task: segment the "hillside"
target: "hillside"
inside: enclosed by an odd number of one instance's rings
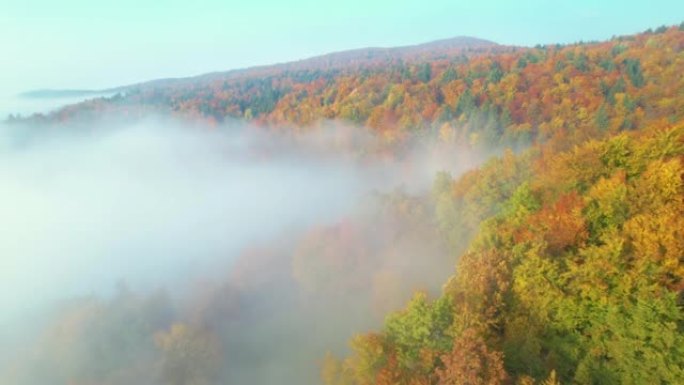
[[[650,122],[660,126],[680,120],[684,110],[681,96],[683,64],[681,58],[684,34],[679,28],[673,27],[653,33],[619,37],[602,43],[524,48],[501,47],[478,43],[475,47],[436,43],[397,51],[405,54],[378,61],[342,61],[345,65],[337,66],[332,58],[356,57],[354,53],[337,54],[290,64],[183,79],[153,82],[130,88],[125,94],[95,100],[65,108],[50,116],[49,120],[89,119],[107,113],[135,117],[153,112],[174,114],[185,119],[219,123],[227,119],[245,119],[267,126],[311,126],[322,120],[340,120],[368,127],[392,140],[400,139],[411,132],[420,131],[473,144],[527,144],[560,136],[562,141],[579,140],[606,132],[634,129]]]
[[[216,82],[227,82],[243,79],[257,79],[269,76],[281,76],[294,71],[343,71],[347,72],[386,65],[405,60],[431,60],[441,57],[452,56],[458,54],[462,55],[490,51],[500,48],[496,43],[481,39],[470,37],[456,37],[416,45],[397,47],[371,47],[331,53],[291,62],[218,72],[214,72],[191,77],[177,78],[157,79],[136,84],[124,85],[112,88],[97,90],[41,89],[23,92],[18,96],[29,98],[55,98],[71,96],[85,96],[89,95],[98,96],[104,94],[139,92],[143,90],[151,90],[175,88],[179,87],[184,88],[209,87]]]
[[[645,34],[602,44],[561,49],[545,66],[547,73],[536,78],[549,80],[548,89],[535,82],[528,84],[550,103],[532,116],[549,118],[525,123],[535,127],[536,145],[519,155],[509,153],[455,180],[444,172],[436,177],[433,192],[436,224],[455,248],[472,238],[469,248],[460,253],[455,274],[445,283],[441,297],[432,300],[419,292],[403,311],[389,315],[382,330],[356,336],[351,342],[352,354],[342,360],[327,355],[320,374],[327,385],[360,384],[678,384],[684,382],[684,233],[684,144],[683,107],[684,85],[679,68],[683,62],[682,29],[671,28],[660,35]],[[624,66],[623,74],[609,83],[605,79],[615,67],[605,57],[617,56]],[[491,81],[482,96],[490,97],[496,88]]]
[[[279,99],[307,83],[326,79],[333,80],[345,75],[352,76],[369,71],[381,71],[389,67],[399,66],[410,77],[409,70],[404,63],[415,63],[449,58],[460,60],[487,53],[514,50],[516,48],[500,46],[490,41],[468,37],[456,37],[412,46],[385,48],[366,48],[333,53],[293,62],[205,74],[193,77],[161,79],[92,92],[120,92],[112,98],[100,98],[71,106],[49,116],[48,121],[60,120],[64,121],[97,117],[99,113],[110,112],[135,116],[142,116],[151,112],[164,113],[172,112],[181,117],[212,122],[218,122],[227,119],[248,117],[274,111]],[[27,96],[44,95],[45,90],[27,92]],[[61,94],[61,90],[46,90],[50,94]],[[43,120],[47,117],[38,115],[33,120]],[[222,108],[216,109],[217,103]]]
[[[522,157],[507,156],[494,161],[456,181],[443,173],[435,181],[436,217],[444,236],[461,237],[470,224],[481,223],[474,241],[458,261],[455,275],[445,284],[443,296],[433,301],[418,293],[403,311],[390,315],[381,331],[360,335],[352,340],[352,355],[341,362],[328,355],[322,370],[324,384],[535,384],[629,384],[680,384],[684,379],[684,317],[684,233],[684,126],[670,129],[646,128],[647,132],[619,135],[603,141],[590,141],[571,150],[547,156],[532,152]]]

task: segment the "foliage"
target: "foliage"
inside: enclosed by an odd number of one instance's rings
[[[521,48],[498,46],[479,46],[471,48],[437,48],[399,56],[358,56],[349,61],[326,59],[219,74],[185,81],[142,84],[112,98],[101,98],[65,108],[43,119],[64,121],[92,118],[110,113],[132,117],[140,116],[156,111],[174,114],[183,118],[215,124],[232,119],[246,119],[263,126],[314,126],[331,118],[369,127],[390,141],[403,140],[411,133],[432,134],[447,122],[458,141],[475,146],[503,146],[523,147],[535,142],[554,141],[560,151],[587,139],[647,125],[662,127],[684,117],[684,100],[679,92],[682,87],[684,32],[677,28],[668,28],[657,34],[642,34],[601,43]]]
[[[684,340],[681,298],[684,289],[684,185],[684,125],[665,129],[648,128],[638,133],[617,135],[600,141],[589,141],[573,149],[548,156],[545,163],[537,163],[544,150],[533,156],[517,156],[517,161],[528,165],[533,173],[513,183],[509,193],[489,196],[486,206],[499,208],[482,214],[483,222],[468,251],[459,258],[456,274],[446,284],[443,296],[431,306],[423,300],[411,302],[406,311],[388,318],[384,331],[376,336],[385,340],[385,349],[374,357],[377,362],[415,362],[422,348],[442,352],[435,366],[379,366],[403,384],[417,378],[447,384],[501,384],[507,378],[521,383],[632,384],[678,384],[684,381]],[[476,191],[481,200],[488,190],[471,190],[485,179],[466,176],[456,183],[446,174],[438,174],[433,191],[438,206],[438,223],[449,223],[450,216],[463,215],[477,200],[458,207],[440,201],[461,191]],[[454,306],[450,324],[436,321],[430,312],[447,297]],[[497,182],[507,185],[501,163],[491,162],[474,172],[481,176],[497,170]],[[424,339],[429,335],[455,337],[451,350],[438,344],[439,339]],[[527,168],[521,166],[512,174],[518,174]],[[347,362],[353,366],[355,352]]]
[[[506,377],[506,373],[503,366],[503,356],[500,352],[492,351],[488,348],[484,340],[480,337],[475,329],[470,328],[462,332],[460,336],[454,342],[453,350],[449,353],[443,356],[444,368],[438,370],[439,382],[440,385],[500,385],[505,383]]]
[[[411,281],[396,270],[398,250],[416,254],[412,266],[438,264],[423,254],[426,248],[409,248],[417,240],[440,248],[444,241],[457,268],[435,300],[418,293],[401,311],[390,314],[379,331],[357,335],[350,341],[351,354],[341,359],[325,356],[320,376],[327,385],[509,384],[684,384],[684,53],[684,29],[679,26],[593,44],[445,51],[439,57],[418,55],[315,68],[279,67],[163,85],[142,85],[124,94],[68,107],[44,119],[63,120],[117,112],[136,116],[159,110],[214,124],[232,118],[248,119],[261,126],[313,126],[328,118],[364,125],[398,148],[421,136],[490,150],[501,155],[457,178],[442,172],[436,176],[430,197],[389,196],[391,219],[379,214],[366,228],[350,220],[311,230],[297,242],[291,263],[292,282],[306,298],[321,297],[343,301],[341,293],[378,298],[377,303],[387,302],[388,292]],[[102,383],[119,375],[118,369],[141,362],[156,368],[165,383],[200,384],[215,382],[224,358],[220,340],[206,324],[189,322],[171,323],[151,310],[154,304],[125,297],[114,305],[87,301],[66,314],[45,344],[50,347],[39,360],[64,383]],[[76,346],[60,362],[58,346]],[[219,305],[206,308],[229,318]],[[77,363],[94,361],[85,373]],[[114,335],[119,338],[119,345],[107,344]],[[389,245],[368,240],[390,239]]]

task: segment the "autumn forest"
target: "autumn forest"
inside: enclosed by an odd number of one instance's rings
[[[15,384],[115,385],[124,384],[212,385],[217,384],[429,385],[684,384],[684,23],[601,41],[527,47],[502,45],[474,38],[457,38],[398,48],[372,48],[336,53],[289,63],[135,84],[51,112],[9,116],[4,123],[18,148],[38,147],[36,136],[55,136],[64,131],[99,149],[111,139],[97,139],[119,126],[154,124],[160,132],[192,131],[192,141],[183,136],[161,160],[163,169],[136,154],[157,154],[155,145],[116,154],[163,187],[186,177],[189,188],[179,197],[212,203],[206,221],[160,208],[163,226],[180,220],[178,234],[194,231],[212,235],[169,244],[183,259],[173,279],[149,285],[123,281],[107,292],[78,292],[56,301],[22,341],[22,348],[0,354],[0,383]],[[234,249],[223,242],[251,225],[221,203],[230,195],[213,194],[213,180],[222,178],[223,169],[212,165],[228,158],[240,165],[230,179],[245,183],[265,165],[276,164],[282,179],[264,170],[264,185],[239,207],[247,212],[255,206],[268,207],[254,235]],[[157,250],[140,246],[156,233],[129,231],[143,243],[121,246],[117,252]],[[297,184],[297,200],[278,199],[278,189]],[[148,190],[142,188],[118,193],[135,201]],[[224,231],[220,217],[233,216],[240,224]],[[207,251],[210,262],[192,242],[218,244]],[[200,153],[212,167],[195,166],[191,159]],[[109,190],[116,197],[118,185],[104,181],[102,195]],[[194,135],[209,138],[211,149],[195,143]],[[90,158],[77,158],[69,167],[87,167]],[[187,164],[187,175],[166,171]],[[136,137],[122,136],[117,143],[138,143]],[[145,214],[146,206],[137,204],[132,211]],[[146,220],[118,223],[121,229]],[[238,140],[223,138],[239,130]]]

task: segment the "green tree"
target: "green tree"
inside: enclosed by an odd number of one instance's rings
[[[393,314],[388,317],[385,324],[385,332],[388,340],[396,347],[400,364],[407,368],[413,368],[420,365],[421,353],[425,350],[432,352],[444,352],[451,349],[452,337],[448,335],[448,330],[452,323],[453,317],[453,307],[450,299],[444,296],[432,302],[428,301],[426,294],[422,293],[417,293],[404,310]]]
[[[488,71],[487,78],[488,80],[493,83],[498,83],[503,78],[504,74],[503,70],[500,63],[496,61],[494,61],[490,66],[489,73]]]
[[[608,114],[605,104],[602,104],[597,111],[595,118],[595,122],[597,126],[601,131],[605,131],[609,128],[610,124],[610,120]]]
[[[432,71],[430,63],[422,63],[424,64],[419,65],[416,75],[419,81],[426,83],[430,81],[432,75]]]
[[[638,58],[628,58],[630,59],[625,59],[624,63],[626,72],[630,80],[634,86],[638,88],[643,86],[645,84],[645,80],[642,72],[641,63]]]

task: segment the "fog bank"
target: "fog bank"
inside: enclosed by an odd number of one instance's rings
[[[0,380],[31,385],[49,382],[77,384],[122,384],[143,378],[148,384],[185,383],[177,378],[189,376],[199,383],[316,383],[318,361],[327,350],[342,351],[353,332],[377,325],[388,311],[399,308],[415,289],[436,293],[455,262],[434,226],[428,192],[435,172],[446,168],[456,175],[478,163],[482,158],[452,145],[416,144],[390,152],[367,131],[332,123],[306,134],[276,133],[239,124],[228,124],[217,128],[189,127],[164,119],[151,119],[118,127],[0,127],[0,239],[1,325]],[[178,343],[195,349],[178,362]]]

